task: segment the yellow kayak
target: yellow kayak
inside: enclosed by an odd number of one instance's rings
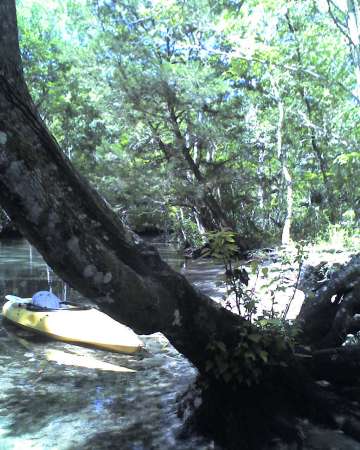
[[[78,344],[90,345],[99,348],[118,352],[129,353],[134,353],[140,349],[143,345],[141,341],[135,333],[129,328],[94,308],[83,308],[70,305],[65,309],[40,310],[31,304],[31,299],[23,299],[13,296],[6,296],[7,302],[3,305],[2,312],[3,316],[10,321],[20,326],[35,332],[41,333],[58,340]]]

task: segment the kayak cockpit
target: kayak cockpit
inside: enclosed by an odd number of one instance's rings
[[[128,327],[116,321],[109,316],[90,306],[81,306],[66,302],[56,302],[57,308],[46,307],[44,302],[34,302],[32,297],[24,299],[14,296],[6,296],[7,302],[3,305],[2,312],[4,317],[15,324],[35,332],[43,334],[58,340],[71,343],[91,346],[108,350],[126,353],[133,353],[139,350],[143,347],[143,343],[135,333]],[[52,301],[51,306],[55,305]]]

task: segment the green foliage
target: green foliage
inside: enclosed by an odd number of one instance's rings
[[[360,251],[360,227],[354,222],[355,214],[353,210],[348,210],[343,215],[343,224],[331,225],[320,235],[316,241],[317,248],[321,251],[322,250],[340,251],[346,249],[355,253]]]
[[[253,279],[253,287],[249,289],[249,267],[240,265],[238,261],[238,249],[236,243],[236,234],[228,229],[218,232],[212,232],[207,234],[209,245],[203,252],[204,257],[208,255],[222,262],[224,266],[225,274],[222,284],[227,288],[223,299],[227,308],[234,310],[246,320],[252,322],[265,332],[278,334],[289,346],[294,344],[298,330],[286,318],[297,289],[304,260],[306,259],[308,250],[304,241],[296,242],[293,253],[289,248],[279,249],[280,262],[274,274],[274,269],[269,274],[269,268],[260,264],[256,259],[250,263],[250,273]],[[282,311],[277,308],[277,295],[292,290],[288,298],[288,302]],[[270,301],[270,306],[259,312],[260,296],[264,296],[265,292]],[[295,283],[286,275],[296,267],[296,279]],[[267,281],[261,285],[262,293],[257,290],[257,282],[260,277]]]
[[[208,239],[209,243],[209,248],[203,251],[203,255],[206,256],[210,255],[214,258],[222,261],[225,267],[225,270],[230,270],[232,266],[232,261],[236,256],[238,252],[238,247],[236,244],[236,233],[232,231],[228,230],[223,230],[219,231],[209,232],[206,235]]]
[[[138,227],[150,221],[159,228],[169,226],[184,240],[200,244],[204,231],[220,230],[227,225],[253,245],[279,240],[287,212],[286,184],[282,174],[283,159],[292,178],[293,197],[292,234],[297,239],[327,234],[329,224],[345,227],[348,237],[359,222],[359,104],[354,97],[356,79],[347,44],[326,11],[321,10],[311,1],[297,2],[249,0],[240,7],[228,2],[195,1],[147,2],[142,0],[77,2],[54,0],[49,4],[36,0],[18,1],[20,35],[25,74],[40,112],[67,155],[120,212],[125,213],[128,221]],[[279,130],[279,99],[284,107],[284,123]],[[278,152],[279,132],[282,140],[282,157]],[[346,217],[353,210],[351,225]]]
[[[199,248],[203,245],[204,241],[204,236],[200,233],[198,228],[195,222],[189,217],[184,216],[184,214],[182,218],[177,208],[173,207],[173,209],[177,212],[170,214],[171,222],[171,229],[178,240],[184,242],[188,245],[194,248]]]
[[[252,317],[256,312],[257,300],[254,295],[254,292],[247,289],[249,278],[248,274],[245,268],[237,263],[238,257],[238,247],[236,243],[236,233],[228,230],[224,230],[217,232],[209,232],[207,235],[209,246],[203,252],[204,257],[208,255],[222,262],[224,266],[225,274],[223,283],[226,287],[226,293],[224,297],[225,305],[231,310],[235,309],[238,314],[243,316],[247,320],[251,321]]]
[[[206,369],[209,375],[224,383],[229,383],[234,389],[239,386],[251,387],[259,383],[273,367],[281,366],[286,367],[287,363],[281,356],[285,353],[288,348],[288,341],[274,329],[260,329],[248,328],[244,326],[239,332],[239,338],[235,347],[229,348],[221,341],[214,341],[208,346],[207,350],[209,357],[207,362]]]
[[[275,270],[273,267],[271,277],[267,267],[263,267],[261,271],[263,278],[269,280],[262,285],[262,290],[270,294],[271,305],[269,309],[263,311],[262,314],[258,315],[256,321],[261,326],[274,326],[281,329],[287,329],[286,317],[297,290],[304,261],[307,259],[308,251],[305,241],[300,241],[295,243],[295,248],[286,247],[279,250],[278,255],[280,261]],[[278,303],[277,299],[277,295],[289,290],[290,288],[293,294],[290,294],[288,302],[283,311],[277,311],[276,307]],[[295,284],[288,277],[288,273],[296,269],[296,279]]]

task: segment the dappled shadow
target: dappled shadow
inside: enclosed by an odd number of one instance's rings
[[[33,384],[27,386],[15,387],[6,391],[6,398],[0,400],[0,408],[7,412],[9,422],[5,436],[17,436],[30,433],[36,433],[52,421],[61,419],[68,414],[77,413],[87,405],[88,401],[81,392],[76,392],[69,390],[68,394],[54,392],[50,392],[41,385]]]
[[[125,431],[102,432],[98,433],[89,439],[87,442],[80,446],[78,450],[93,450],[99,448],[102,450],[154,450],[157,448],[153,443],[153,436],[150,430],[146,436],[143,429],[141,429],[139,434],[139,424],[134,424]],[[124,434],[126,434],[126,440],[124,443]]]

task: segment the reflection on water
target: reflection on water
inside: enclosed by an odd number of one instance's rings
[[[171,449],[188,450],[213,448],[212,444],[195,437],[179,439],[181,423],[176,414],[176,396],[185,390],[196,374],[191,366],[167,341],[161,334],[141,337],[146,345],[146,351],[138,355],[124,355],[70,345],[36,336],[0,320],[0,450],[92,450],[115,449],[128,450]],[[1,306],[6,293],[27,297],[39,290],[52,289],[55,294],[70,301],[87,301],[70,289],[48,268],[39,254],[25,241],[0,242],[0,286]],[[217,269],[192,263],[186,271],[190,279],[197,282],[201,287],[215,289],[214,285]],[[184,271],[183,261],[170,246],[162,245],[159,249],[161,253],[173,267]],[[134,371],[94,369],[90,364],[93,360]]]

